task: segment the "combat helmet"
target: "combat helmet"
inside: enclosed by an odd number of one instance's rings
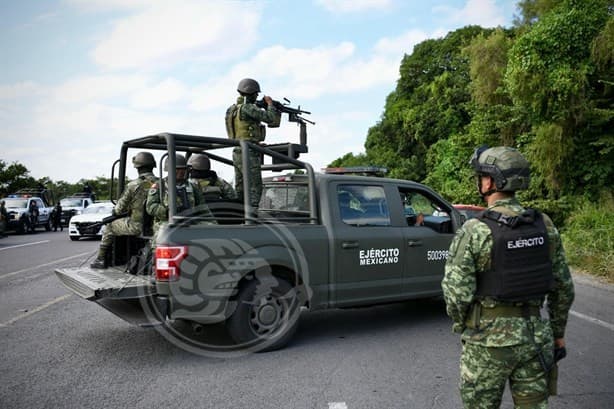
[[[152,169],[156,167],[156,162],[153,155],[148,152],[138,152],[132,159],[133,166],[138,169],[141,168],[147,168]]]
[[[187,168],[187,165],[186,161],[185,156],[184,156],[180,154],[176,154],[176,160],[175,158],[176,166],[175,164],[176,169],[183,169]],[[168,171],[168,158],[167,158],[164,163],[164,171]]]
[[[261,93],[259,84],[256,80],[249,78],[245,78],[240,81],[238,85],[237,90],[239,93],[248,95],[253,94]]]
[[[528,189],[530,180],[530,167],[529,163],[517,149],[509,147],[496,147],[490,148],[484,145],[475,150],[470,162],[470,164],[477,174],[491,176],[494,180],[497,191],[513,192]]]
[[[211,167],[210,160],[207,155],[203,154],[193,154],[188,161],[188,166],[197,171],[209,171]]]

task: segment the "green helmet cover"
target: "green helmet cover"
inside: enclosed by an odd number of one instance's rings
[[[256,80],[249,78],[243,78],[239,83],[237,89],[238,92],[249,95],[250,94],[256,94],[260,92],[260,88],[259,84]]]
[[[210,160],[208,156],[204,154],[193,154],[188,161],[188,166],[195,170],[200,171],[206,171],[210,170],[211,166],[210,164]]]
[[[509,147],[496,147],[490,148],[486,146],[481,146],[475,150],[470,162],[470,164],[477,174],[492,176],[498,191],[504,191],[513,192],[528,189],[530,181],[530,167],[529,163],[517,149]]]
[[[185,156],[184,156],[180,154],[176,154],[176,169],[187,168],[187,164],[186,161]],[[168,171],[168,157],[165,161],[164,166],[164,171]]]
[[[148,152],[138,152],[132,159],[133,166],[137,169],[143,167],[152,169],[156,166],[156,162],[153,155]]]

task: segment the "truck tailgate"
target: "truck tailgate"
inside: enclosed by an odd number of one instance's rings
[[[156,294],[155,287],[149,276],[134,275],[126,273],[122,270],[111,268],[102,270],[98,269],[92,269],[88,267],[56,269],[55,273],[64,285],[73,292],[83,298],[91,301],[95,301],[103,298],[110,299],[130,299],[139,298]]]

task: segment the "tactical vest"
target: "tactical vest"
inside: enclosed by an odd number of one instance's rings
[[[230,139],[235,139],[248,140],[257,142],[264,141],[265,138],[266,128],[260,124],[260,121],[247,119],[241,117],[241,110],[244,105],[243,103],[238,103],[230,106],[226,111],[225,120],[227,134]]]
[[[509,216],[490,210],[484,212],[478,218],[490,227],[493,239],[490,270],[479,274],[477,278],[477,295],[481,297],[492,297],[497,300],[508,302],[522,302],[539,299],[546,295],[553,288],[554,282],[552,270],[552,262],[550,256],[548,234],[541,214],[533,209],[529,209],[519,216]]]

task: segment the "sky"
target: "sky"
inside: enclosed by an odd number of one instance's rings
[[[395,88],[403,55],[412,53],[413,46],[427,39],[443,37],[448,32],[473,23],[485,27],[510,26],[516,11],[516,0],[268,0],[262,1],[168,0],[35,0],[0,2],[0,50],[3,57],[0,66],[0,160],[23,163],[34,178],[48,177],[69,182],[109,175],[123,141],[161,132],[226,137],[224,122],[225,109],[237,99],[236,84],[245,76],[258,80],[263,94],[282,101],[284,97],[312,113],[307,117],[317,124],[308,128],[309,153],[300,157],[318,170],[344,154],[364,152],[364,142],[369,128],[380,120],[387,96]],[[283,115],[281,128],[267,130],[267,143],[299,142],[299,129]],[[234,179],[230,169],[217,169],[228,180]]]

